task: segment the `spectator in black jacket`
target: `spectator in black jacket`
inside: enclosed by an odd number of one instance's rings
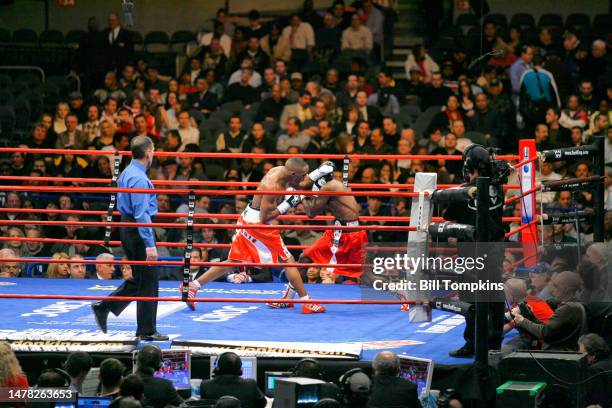
[[[413,383],[399,377],[400,369],[400,362],[398,356],[394,353],[390,351],[383,351],[376,355],[372,364],[374,374],[373,378],[372,391],[368,403],[369,408],[401,407],[412,408],[421,408],[417,393],[417,386]]]
[[[432,106],[441,106],[445,105],[448,99],[452,94],[451,89],[443,85],[443,80],[440,72],[434,72],[432,75],[430,84],[424,88],[422,94],[417,95],[421,97],[421,108],[423,111]]]
[[[586,327],[586,313],[583,305],[577,302],[576,295],[582,284],[580,277],[577,273],[568,271],[559,273],[552,278],[549,284],[551,294],[560,304],[546,324],[538,324],[526,319],[522,316],[518,307],[513,309],[512,313],[515,317],[514,321],[518,327],[523,329],[543,342],[542,350],[551,350],[574,351],[578,349],[578,339]]]
[[[142,348],[138,354],[137,359],[137,372],[144,384],[144,393],[145,405],[151,406],[155,408],[163,408],[168,405],[179,406],[183,401],[174,388],[171,381],[161,378],[157,378],[153,376],[154,372],[160,369],[162,362],[162,352],[157,346],[147,345]]]
[[[215,110],[216,110],[219,104],[218,98],[216,94],[209,91],[209,84],[205,78],[199,77],[196,82],[197,93],[190,94],[188,102],[191,107],[199,110],[206,115]]]
[[[587,382],[587,404],[598,405],[604,407],[612,406],[612,370],[612,359],[610,356],[610,349],[605,340],[600,336],[594,333],[590,333],[580,337],[578,341],[579,351],[587,353],[587,362],[589,366],[589,373],[588,377],[592,379]]]
[[[243,408],[261,408],[265,407],[267,402],[265,396],[258,387],[256,382],[251,379],[246,380],[241,378],[242,372],[242,364],[239,356],[232,352],[227,352],[220,355],[217,360],[213,379],[201,382],[201,397],[204,399],[218,399],[224,396],[232,396],[238,398],[241,402]]]
[[[260,105],[254,118],[255,122],[268,121],[279,121],[284,108],[289,102],[283,97],[281,88],[279,84],[274,84],[271,88],[271,96],[263,100]]]
[[[224,102],[230,102],[236,100],[240,100],[247,110],[252,103],[256,102],[259,96],[257,90],[250,85],[249,82],[253,74],[252,69],[243,69],[242,72],[240,81],[229,85],[224,96]]]
[[[475,104],[476,106],[475,113],[472,119],[472,125],[473,129],[484,134],[489,144],[497,147],[497,141],[506,134],[507,125],[502,117],[493,109],[489,107],[489,100],[487,94],[483,93],[476,96]]]

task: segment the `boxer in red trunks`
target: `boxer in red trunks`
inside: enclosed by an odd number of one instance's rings
[[[335,225],[356,226],[356,230],[327,230],[320,239],[304,251],[299,260],[302,263],[346,264],[350,263],[363,264],[365,260],[365,248],[368,242],[368,236],[366,231],[358,229],[359,223],[360,206],[353,196],[344,195],[340,196],[323,195],[325,196],[307,196],[302,201],[302,205],[310,217],[321,213],[328,208],[336,218]],[[312,191],[346,192],[350,190],[337,180],[326,181],[332,177],[328,176],[319,179],[313,183]],[[329,266],[326,271],[355,279],[360,278],[362,271],[361,267],[351,268]]]
[[[227,262],[286,263],[295,263],[294,259],[286,247],[281,237],[279,230],[247,228],[249,224],[267,224],[290,209],[298,205],[304,197],[297,195],[284,195],[288,191],[298,188],[305,182],[306,174],[308,182],[314,182],[333,173],[333,164],[327,162],[308,174],[308,164],[302,158],[291,158],[286,161],[285,165],[272,168],[261,181],[257,190],[278,191],[280,195],[254,195],[252,201],[238,219],[237,225],[244,225],[243,229],[237,229],[233,237]],[[190,282],[189,298],[195,298],[198,290],[205,284],[235,270],[234,266],[213,266],[196,280]],[[283,296],[292,298],[296,293],[303,299],[309,299],[298,269],[294,267],[285,267],[285,273],[290,282]],[[306,314],[325,312],[325,308],[319,305],[310,303],[302,305],[302,312]],[[269,303],[270,307],[288,307],[284,304]],[[190,307],[195,311],[195,302],[187,302]]]

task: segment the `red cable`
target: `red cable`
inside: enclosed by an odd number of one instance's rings
[[[390,305],[413,304],[423,304],[423,302],[418,302],[407,300],[394,300],[390,301],[376,300],[353,300],[295,299],[266,299],[244,298],[192,298],[188,302],[215,303],[274,303],[279,302],[297,304],[309,304],[313,303],[320,304],[339,304],[362,305]],[[103,300],[110,301],[152,301],[183,302],[182,298],[178,297],[139,297],[117,296],[90,296],[68,295],[53,295],[45,294],[39,295],[17,294],[0,294],[0,299],[51,299],[74,300],[84,300],[99,301]]]
[[[153,156],[162,157],[184,157],[201,158],[224,159],[239,158],[266,159],[287,159],[295,157],[300,157],[306,159],[325,159],[342,160],[348,155],[342,154],[266,154],[244,153],[222,153],[216,152],[212,153],[204,152],[166,152],[156,151]],[[61,155],[65,154],[82,155],[103,155],[110,156],[119,154],[120,155],[131,156],[131,151],[122,151],[118,152],[98,150],[54,149],[7,148],[0,148],[0,153],[20,153],[43,154]],[[363,154],[352,154],[347,156],[352,160],[387,160],[391,159],[404,160],[462,160],[462,155],[416,155],[412,154],[404,155],[385,155]],[[497,159],[511,161],[520,159],[519,155],[499,155]]]

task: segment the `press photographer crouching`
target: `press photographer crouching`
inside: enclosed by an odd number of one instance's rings
[[[525,317],[518,306],[513,308],[511,312],[517,328],[532,336],[540,342],[543,350],[576,351],[578,347],[578,340],[581,335],[586,332],[587,326],[586,312],[584,306],[577,301],[577,292],[581,287],[582,283],[578,273],[566,271],[554,275],[549,283],[551,295],[560,303],[547,322],[535,322]]]
[[[503,184],[507,182],[507,176],[510,170],[508,162],[497,160],[492,152],[480,144],[472,144],[466,148],[463,154],[463,168],[462,172],[466,183],[463,188],[476,187],[478,177],[488,177],[490,180],[487,227],[488,225],[488,237],[477,237],[480,242],[503,242],[505,233],[502,221],[504,199]],[[454,202],[443,210],[443,216],[445,220],[476,227],[477,217],[477,204],[475,195],[471,195],[467,201],[461,202]],[[487,302],[489,320],[488,349],[500,349],[501,345],[504,311],[504,305],[500,302]],[[466,324],[464,335],[465,342],[464,346],[449,353],[452,357],[473,357],[475,352],[475,317],[473,312],[466,316]],[[489,255],[488,275],[495,281],[501,279],[502,270],[496,270],[501,264],[494,263],[495,256]],[[476,254],[474,246],[464,246],[457,244],[458,256],[474,258],[482,254]],[[474,282],[480,279],[472,273],[466,272],[461,276],[461,280],[467,282]],[[503,248],[500,243],[499,253],[499,259],[503,259]],[[432,199],[435,203],[435,193]]]
[[[516,307],[518,307],[523,317],[535,323],[546,324],[553,314],[551,307],[542,299],[535,295],[528,295],[527,284],[523,279],[512,278],[505,281],[504,288],[506,298],[511,310]],[[520,334],[501,346],[504,353],[519,350],[540,349],[541,341],[533,335],[521,328],[517,328]],[[506,313],[506,322],[504,326],[504,334],[517,327],[509,309]]]

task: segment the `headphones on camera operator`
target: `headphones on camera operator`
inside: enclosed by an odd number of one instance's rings
[[[462,174],[465,182],[470,182],[470,176],[474,170],[478,171],[479,176],[487,177],[491,177],[491,185],[499,185],[506,184],[508,180],[508,176],[511,170],[511,166],[506,161],[497,159],[496,154],[499,149],[495,148],[487,148],[482,145],[474,143],[468,146],[464,151],[462,155],[462,163],[463,161]]]
[[[316,359],[310,358],[304,358],[297,363],[293,368],[289,370],[291,377],[301,377],[317,379],[323,380],[323,372],[322,368],[320,364]]]
[[[242,376],[242,362],[237,354],[233,352],[229,351],[221,354],[217,357],[214,363],[213,376],[225,375],[233,375]],[[232,361],[225,361],[230,359],[228,357],[237,357]],[[238,364],[234,364],[237,360]]]

